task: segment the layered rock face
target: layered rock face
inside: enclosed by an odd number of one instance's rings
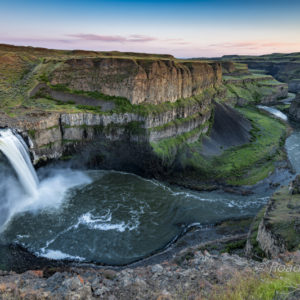
[[[56,159],[82,150],[83,146],[101,141],[107,144],[115,142],[121,143],[131,148],[130,143],[136,143],[143,144],[143,147],[150,147],[151,142],[174,137],[197,129],[196,135],[191,136],[190,141],[197,139],[202,134],[206,133],[209,126],[208,122],[211,116],[212,110],[212,101],[211,94],[203,97],[198,101],[187,101],[180,105],[175,105],[166,110],[159,113],[150,113],[147,115],[140,115],[136,113],[112,113],[98,114],[85,112],[77,113],[44,113],[38,112],[16,118],[11,118],[3,114],[0,117],[0,127],[8,127],[17,129],[28,142],[33,158],[34,164],[51,159]],[[102,150],[100,146],[98,153]]]
[[[290,188],[286,187],[282,188],[272,196],[267,205],[266,210],[259,224],[257,235],[257,240],[261,248],[268,257],[276,257],[280,254],[286,251],[294,251],[299,250],[300,234],[300,213],[299,215],[300,201],[299,187],[300,177],[299,176],[291,183]]]
[[[184,62],[180,63],[172,60],[123,59],[113,58],[85,58],[83,59],[70,59],[60,64],[51,74],[51,84],[55,85],[60,84],[65,85],[69,88],[74,90],[91,91],[97,91],[107,95],[124,97],[130,100],[131,104],[149,103],[156,104],[169,101],[174,102],[181,98],[187,98],[201,93],[204,89],[215,85],[221,83],[222,77],[222,69],[220,63],[190,62]]]
[[[289,109],[289,113],[290,117],[296,121],[300,121],[300,93],[293,101],[291,104],[290,108]]]
[[[247,90],[245,95],[242,94],[235,98],[232,102],[240,106],[244,106],[249,104],[249,95],[253,95],[251,97],[257,101],[259,99],[259,103],[269,105],[277,103],[279,99],[287,98],[288,94],[288,85],[285,83],[281,83],[277,82],[276,84],[269,84],[275,80],[272,76],[267,75],[265,76],[261,76],[252,78],[252,77],[241,78],[235,77],[231,77],[227,76],[226,80],[223,82],[227,85],[232,84],[243,89]],[[256,97],[259,96],[259,98]]]
[[[295,93],[300,93],[300,79],[299,75],[300,65],[299,61],[292,62],[292,61],[288,62],[288,61],[284,62],[270,61],[257,60],[257,61],[248,59],[250,60],[240,60],[240,62],[248,64],[248,67],[252,69],[259,69],[267,71],[271,75],[279,81],[287,83],[289,88],[289,91]]]
[[[233,62],[231,61],[221,61],[222,68],[223,74],[228,74],[233,73],[237,71],[235,66]]]

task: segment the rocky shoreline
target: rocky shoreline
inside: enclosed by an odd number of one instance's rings
[[[27,48],[0,46],[0,54],[7,55],[16,63],[20,60],[20,71],[13,80],[17,83],[12,85],[2,76],[0,82],[8,87],[0,95],[3,105],[0,115],[0,127],[18,130],[28,145],[35,165],[39,166],[53,160],[59,163],[63,161],[72,166],[122,170],[158,179],[199,191],[221,189],[227,192],[247,196],[260,187],[273,191],[280,185],[286,184],[291,174],[284,149],[284,141],[288,133],[287,125],[258,112],[254,105],[279,103],[281,98],[287,97],[288,85],[276,81],[273,77],[251,73],[246,65],[239,64],[240,71],[233,62],[185,61],[166,56],[155,57],[130,55],[123,57],[106,57],[105,53],[81,54],[50,51],[47,55],[39,49],[30,49],[36,54],[29,59],[30,67],[21,59],[29,53]],[[150,256],[125,266],[105,266],[98,264],[84,264],[72,261],[56,261],[37,257],[18,245],[0,245],[0,255],[4,257],[0,264],[0,299],[155,299],[159,300],[180,299],[231,299],[226,295],[240,285],[245,278],[255,286],[267,282],[267,273],[275,278],[278,274],[271,268],[275,264],[296,266],[300,263],[298,201],[300,188],[295,195],[290,195],[285,187],[272,196],[265,209],[260,212],[251,224],[251,217],[238,220],[224,220],[217,224],[200,227],[194,226],[185,228],[183,233]],[[299,98],[291,104],[290,115],[299,120]],[[2,68],[9,74],[14,67],[13,62]],[[298,290],[290,292],[292,299],[298,299]],[[288,82],[290,89],[294,86]]]
[[[146,266],[128,267],[121,270],[115,270],[107,268],[91,268],[69,267],[30,271],[20,274],[2,271],[0,273],[0,299],[107,299],[111,300],[119,299],[219,299],[218,295],[220,286],[226,287],[233,280],[237,280],[244,276],[259,276],[268,272],[277,271],[273,267],[279,265],[284,266],[300,263],[300,253],[287,254],[275,259],[260,262],[234,254],[222,253],[213,254],[207,250],[213,243],[203,244],[188,248],[178,253],[168,260]],[[217,241],[225,244],[236,240],[241,236],[233,238],[228,238]]]

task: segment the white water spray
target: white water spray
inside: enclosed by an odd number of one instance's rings
[[[14,170],[18,178],[20,184],[17,183],[15,178],[9,174],[5,174],[5,169],[0,169],[0,232],[4,229],[14,215],[26,211],[34,212],[40,209],[59,208],[66,197],[66,194],[69,189],[76,186],[90,183],[91,179],[87,175],[80,171],[76,171],[68,169],[59,169],[47,168],[48,174],[40,183],[30,159],[28,148],[22,138],[17,133],[10,129],[2,129],[0,132],[0,150],[7,158]]]
[[[27,194],[33,197],[37,195],[38,187],[39,182],[37,176],[30,159],[28,150],[27,146],[20,136],[17,133],[13,133],[11,129],[5,129],[0,131],[0,149],[7,158],[13,167],[19,179],[19,180]]]
[[[273,107],[258,105],[257,107],[260,109],[264,110],[270,113],[276,117],[282,120],[286,121],[288,120],[287,116],[277,109]]]

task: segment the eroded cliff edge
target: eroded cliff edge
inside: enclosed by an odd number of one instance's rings
[[[62,63],[51,62],[47,63],[47,68],[53,68],[54,70],[50,75],[49,81],[53,85],[63,85],[73,90],[80,90],[88,92],[93,91],[100,92],[107,95],[125,97],[133,104],[147,103],[156,104],[169,101],[174,102],[179,99],[186,98],[200,94],[204,89],[221,83],[222,77],[222,73],[221,64],[216,62],[209,63],[203,62],[179,62],[168,60],[132,59],[106,58],[86,58],[82,59],[73,59],[67,60]]]
[[[13,77],[2,76],[0,82],[2,88],[0,94],[2,111],[0,119],[0,126],[14,128],[22,133],[30,146],[34,163],[39,164],[52,159],[74,159],[83,164],[95,167],[119,169],[162,178],[171,178],[175,182],[193,187],[199,188],[199,182],[235,184],[244,184],[245,180],[238,182],[245,175],[253,174],[250,184],[260,180],[274,170],[274,162],[282,158],[279,150],[272,160],[262,166],[262,162],[267,161],[267,152],[278,150],[285,135],[284,125],[258,113],[254,108],[254,104],[275,102],[287,94],[287,86],[276,81],[270,76],[258,76],[250,73],[246,66],[240,69],[238,65],[231,63],[224,64],[224,75],[221,62],[178,60],[171,56],[128,53],[80,52],[73,51],[69,52],[35,48],[0,46],[0,52],[3,72],[7,71]],[[215,155],[207,155],[203,149],[202,140],[207,137],[215,146]],[[220,131],[215,131],[216,124],[222,124],[221,131],[227,134],[235,128],[240,129],[232,133],[225,143],[220,141]],[[245,161],[243,157],[247,151],[252,152],[263,148],[262,155],[247,156],[254,159]],[[272,138],[264,142],[261,136],[262,131]],[[258,163],[261,172],[259,177],[254,171]],[[232,161],[232,154],[237,158],[237,163]],[[13,69],[8,60],[16,65]],[[248,108],[234,108],[247,105]]]

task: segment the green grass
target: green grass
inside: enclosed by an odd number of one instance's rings
[[[154,131],[163,131],[170,127],[177,126],[179,126],[187,122],[194,120],[196,120],[202,116],[200,115],[206,115],[204,114],[208,113],[211,109],[210,105],[207,109],[207,111],[201,111],[201,113],[198,113],[185,118],[178,118],[170,122],[166,123],[163,125],[155,127],[153,127],[149,130]]]
[[[281,111],[285,113],[287,113],[289,111],[290,105],[291,104],[278,104],[274,106],[276,107],[276,108]]]
[[[151,145],[153,150],[158,157],[162,159],[163,164],[167,165],[171,165],[174,161],[180,151],[184,151],[184,149],[183,149],[187,144],[189,140],[199,134],[200,135],[202,130],[207,126],[209,126],[209,122],[206,122],[206,123],[188,132],[182,134],[175,137],[164,139],[161,140],[156,142],[151,142]]]
[[[234,62],[235,69],[240,73],[246,73],[248,72],[248,68],[247,64],[242,63]]]
[[[229,75],[223,76],[223,78],[225,81],[228,80],[235,80],[240,81],[248,79],[259,80],[264,79],[268,80],[268,79],[272,80],[272,77],[270,75],[260,74],[253,74],[249,73],[251,74],[242,74],[238,76],[236,75]]]
[[[257,80],[259,81],[247,82],[224,82],[224,85],[227,90],[225,97],[225,103],[227,98],[244,99],[246,102],[246,104],[257,104],[261,102],[265,98],[274,95],[275,100],[278,92],[274,87],[280,86],[283,84],[275,80]]]
[[[100,107],[96,107],[85,105],[73,105],[73,102],[68,103],[66,102],[58,101],[44,95],[37,95],[38,97],[34,100],[30,99],[30,105],[48,110],[60,110],[65,109],[69,111],[79,110],[88,111],[95,113],[107,114],[118,113],[133,113],[141,115],[141,116],[156,115],[169,111],[195,105],[200,105],[208,98],[212,98],[216,91],[214,88],[208,88],[203,90],[201,94],[183,99],[179,99],[174,102],[165,102],[158,104],[138,104],[140,105],[133,104],[127,99],[123,97],[112,96],[103,94],[99,92],[90,92],[71,90],[64,85],[52,85],[51,88],[56,90],[84,96],[103,101],[113,102],[116,107],[109,112],[105,112],[101,111]]]
[[[243,86],[241,86],[231,83],[227,83],[229,84],[225,84],[225,85],[230,93],[234,96],[239,99],[239,98],[247,100],[249,102],[253,102],[257,103],[261,100],[260,99],[261,94],[258,92],[256,92],[257,87],[256,85],[252,83],[248,83]]]
[[[242,239],[242,240],[237,241],[226,244],[225,248],[220,252],[224,253],[233,253],[234,251],[244,249],[244,248],[246,244],[246,239]]]
[[[300,205],[300,194],[295,194],[293,195],[289,194],[288,187],[284,187],[274,194],[272,198],[275,204],[273,208],[269,213],[267,223],[269,229],[283,240],[286,247],[289,251],[295,251],[300,249],[300,237],[299,232],[295,228],[296,222],[298,228],[298,221],[300,217],[299,207]]]
[[[48,109],[48,105],[44,108],[39,105],[35,107],[35,103],[28,99],[29,92],[40,82],[49,83],[53,71],[67,60],[74,58],[78,59],[87,58],[92,58],[99,59],[108,58],[129,59],[142,64],[147,65],[158,60],[181,62],[171,55],[161,54],[157,54],[137,53],[112,51],[110,52],[83,51],[79,50],[69,51],[57,50],[29,47],[19,47],[10,45],[0,44],[0,107],[3,111],[8,112],[10,108],[18,108],[17,113],[23,109],[19,108],[24,105],[30,109]],[[64,90],[63,86],[56,86],[57,90]],[[113,79],[120,80],[119,74]],[[124,109],[124,103],[118,107]],[[55,109],[51,106],[51,110]]]
[[[252,185],[263,179],[275,170],[275,162],[284,158],[284,153],[280,150],[282,146],[282,141],[286,134],[286,128],[284,124],[279,121],[259,112],[254,108],[244,108],[239,111],[251,120],[253,128],[251,132],[252,137],[252,141],[241,146],[233,147],[224,151],[221,155],[212,157],[205,157],[201,155],[201,140],[191,144],[186,144],[184,139],[170,139],[162,140],[158,143],[152,144],[153,148],[157,155],[165,159],[163,160],[174,159],[179,143],[181,146],[180,154],[177,158],[181,164],[185,169],[191,170],[189,175],[196,177],[199,180],[215,180],[233,185]]]
[[[253,258],[261,261],[266,256],[263,250],[261,249],[259,244],[257,240],[257,236],[259,225],[265,213],[266,209],[266,207],[263,207],[255,217],[252,224],[251,223],[250,234],[249,240],[252,247],[251,256]]]
[[[287,299],[288,295],[292,296],[293,292],[299,292],[300,288],[300,272],[279,272],[270,274],[266,273],[259,274],[249,273],[243,274],[239,273],[234,276],[232,280],[221,286],[220,285],[215,287],[215,291],[207,299],[230,300],[242,300],[247,299],[260,300]]]
[[[263,81],[263,85],[272,85],[270,86],[282,85],[283,83],[278,81],[274,79],[270,79],[272,80],[265,80]]]

